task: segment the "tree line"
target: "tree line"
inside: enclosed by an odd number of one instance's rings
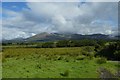
[[[49,48],[62,47],[76,47],[89,46],[103,45],[104,45],[106,41],[102,40],[91,40],[86,39],[82,40],[64,40],[52,42],[45,42],[41,44],[39,44],[35,47],[40,48]]]

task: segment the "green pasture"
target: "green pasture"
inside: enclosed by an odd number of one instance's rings
[[[100,75],[99,70],[100,67],[103,67],[110,71],[113,75],[114,74],[116,73],[118,68],[120,67],[117,62],[109,61],[105,62],[107,63],[99,64],[96,62],[97,58],[94,57],[95,52],[94,51],[94,47],[90,46],[85,46],[87,47],[81,47],[63,48],[17,48],[13,47],[9,48],[5,48],[3,49],[2,62],[3,71],[2,74],[3,78],[99,78]]]

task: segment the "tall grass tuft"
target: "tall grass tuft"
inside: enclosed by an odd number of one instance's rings
[[[69,70],[67,70],[63,73],[60,73],[61,77],[62,76],[68,77],[69,75]]]
[[[107,62],[107,59],[105,57],[102,57],[98,58],[96,62],[99,64],[102,64]]]

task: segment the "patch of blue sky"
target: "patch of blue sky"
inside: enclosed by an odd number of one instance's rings
[[[16,12],[20,12],[24,9],[29,9],[26,4],[26,2],[2,2],[2,14],[1,14],[3,19],[6,18],[12,17],[13,16],[8,16],[10,15],[4,13],[3,10],[7,10]]]
[[[2,19],[2,3],[0,3],[0,19]]]
[[[19,12],[25,8],[28,8],[26,4],[26,2],[2,2],[2,8],[5,9],[6,9],[14,11]]]
[[[26,0],[0,0],[3,2],[26,2]]]

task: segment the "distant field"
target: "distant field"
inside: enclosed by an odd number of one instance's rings
[[[7,48],[3,49],[3,65],[3,75],[2,73],[3,78],[98,78],[100,77],[100,73],[99,70],[101,67],[106,69],[110,71],[113,74],[115,74],[120,66],[118,66],[118,63],[111,61],[107,61],[107,63],[99,64],[95,61],[98,59],[87,55],[93,54],[91,55],[94,55],[95,54],[94,49],[94,47],[86,46],[88,47],[82,47],[64,48],[13,48]]]

